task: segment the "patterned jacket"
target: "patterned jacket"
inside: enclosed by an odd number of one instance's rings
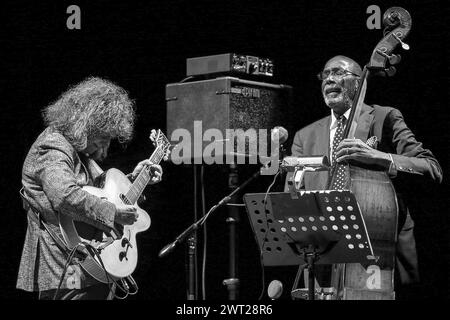
[[[31,205],[54,232],[62,238],[58,223],[59,214],[69,214],[74,220],[81,221],[92,225],[104,231],[109,231],[114,222],[115,208],[114,204],[92,195],[81,189],[86,185],[92,185],[93,180],[101,173],[101,169],[93,161],[78,153],[62,134],[51,128],[46,128],[39,136],[30,149],[24,162],[22,173],[22,182],[27,199],[24,206],[27,210],[28,225],[18,275],[17,288],[29,291],[40,291],[54,289],[58,287],[67,257],[59,248],[48,232],[37,223],[36,215],[26,205]],[[75,262],[68,269],[61,287],[71,289],[85,287],[98,282],[80,269]]]

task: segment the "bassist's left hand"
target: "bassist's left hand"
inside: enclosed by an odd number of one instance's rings
[[[149,180],[148,185],[150,185],[158,183],[162,180],[162,177],[163,171],[161,166],[156,164],[151,163],[149,159],[147,159],[138,163],[131,175],[133,180],[137,177],[142,170],[147,166],[149,166],[151,179]]]

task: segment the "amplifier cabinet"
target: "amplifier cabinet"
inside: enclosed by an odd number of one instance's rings
[[[275,126],[284,126],[288,121],[287,116],[291,107],[292,95],[292,87],[287,85],[279,85],[261,82],[250,81],[232,77],[223,77],[214,79],[181,83],[166,84],[167,120],[167,132],[169,140],[176,129],[184,129],[188,131],[193,139],[199,136],[199,125],[201,125],[202,137],[204,132],[209,129],[218,129],[225,139],[227,129],[241,129],[245,131],[249,129],[254,129],[258,132],[262,129],[269,130]],[[185,158],[194,158],[197,164],[201,155],[193,151],[187,154]],[[202,150],[211,143],[211,139],[206,141],[202,141]]]

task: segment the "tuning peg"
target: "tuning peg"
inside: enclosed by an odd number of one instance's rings
[[[390,77],[396,74],[396,68],[392,66],[388,68],[383,69],[385,70],[380,70],[373,73],[372,74],[373,76]]]
[[[394,55],[389,55],[382,51],[378,49],[377,48],[377,52],[381,55],[387,58],[388,59],[390,64],[393,65],[394,65],[400,62],[401,61],[401,57],[402,56],[393,54]]]
[[[396,73],[396,68],[394,66],[390,66],[390,67],[385,69],[385,72],[386,76],[391,77],[395,75]]]
[[[401,61],[401,57],[402,56],[398,55],[392,54],[394,55],[388,56],[389,63],[392,65],[395,65],[399,63]]]
[[[404,50],[409,50],[410,48],[410,46],[402,41],[399,36],[398,36],[395,34],[392,35],[399,41],[401,45]]]
[[[156,130],[154,129],[152,129],[150,135],[149,134],[149,138],[153,143],[154,145],[157,139],[158,134]]]
[[[386,77],[386,74],[384,70],[380,71],[377,71],[370,74],[370,76],[375,76]]]
[[[388,77],[387,72],[386,74],[386,70],[380,70],[378,71],[373,72],[369,75],[375,77],[384,77],[382,78]]]

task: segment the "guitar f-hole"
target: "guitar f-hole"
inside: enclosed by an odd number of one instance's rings
[[[119,259],[121,262],[124,258],[125,259],[128,261],[127,255],[128,249],[133,247],[128,238],[124,237],[121,243],[122,247],[126,247],[125,251],[120,252],[119,255]],[[129,237],[131,236],[131,232],[129,230]]]
[[[124,259],[126,259],[128,262],[128,258],[125,256],[127,255],[126,251],[122,251],[124,252],[120,252],[119,255],[119,260],[122,261]]]

